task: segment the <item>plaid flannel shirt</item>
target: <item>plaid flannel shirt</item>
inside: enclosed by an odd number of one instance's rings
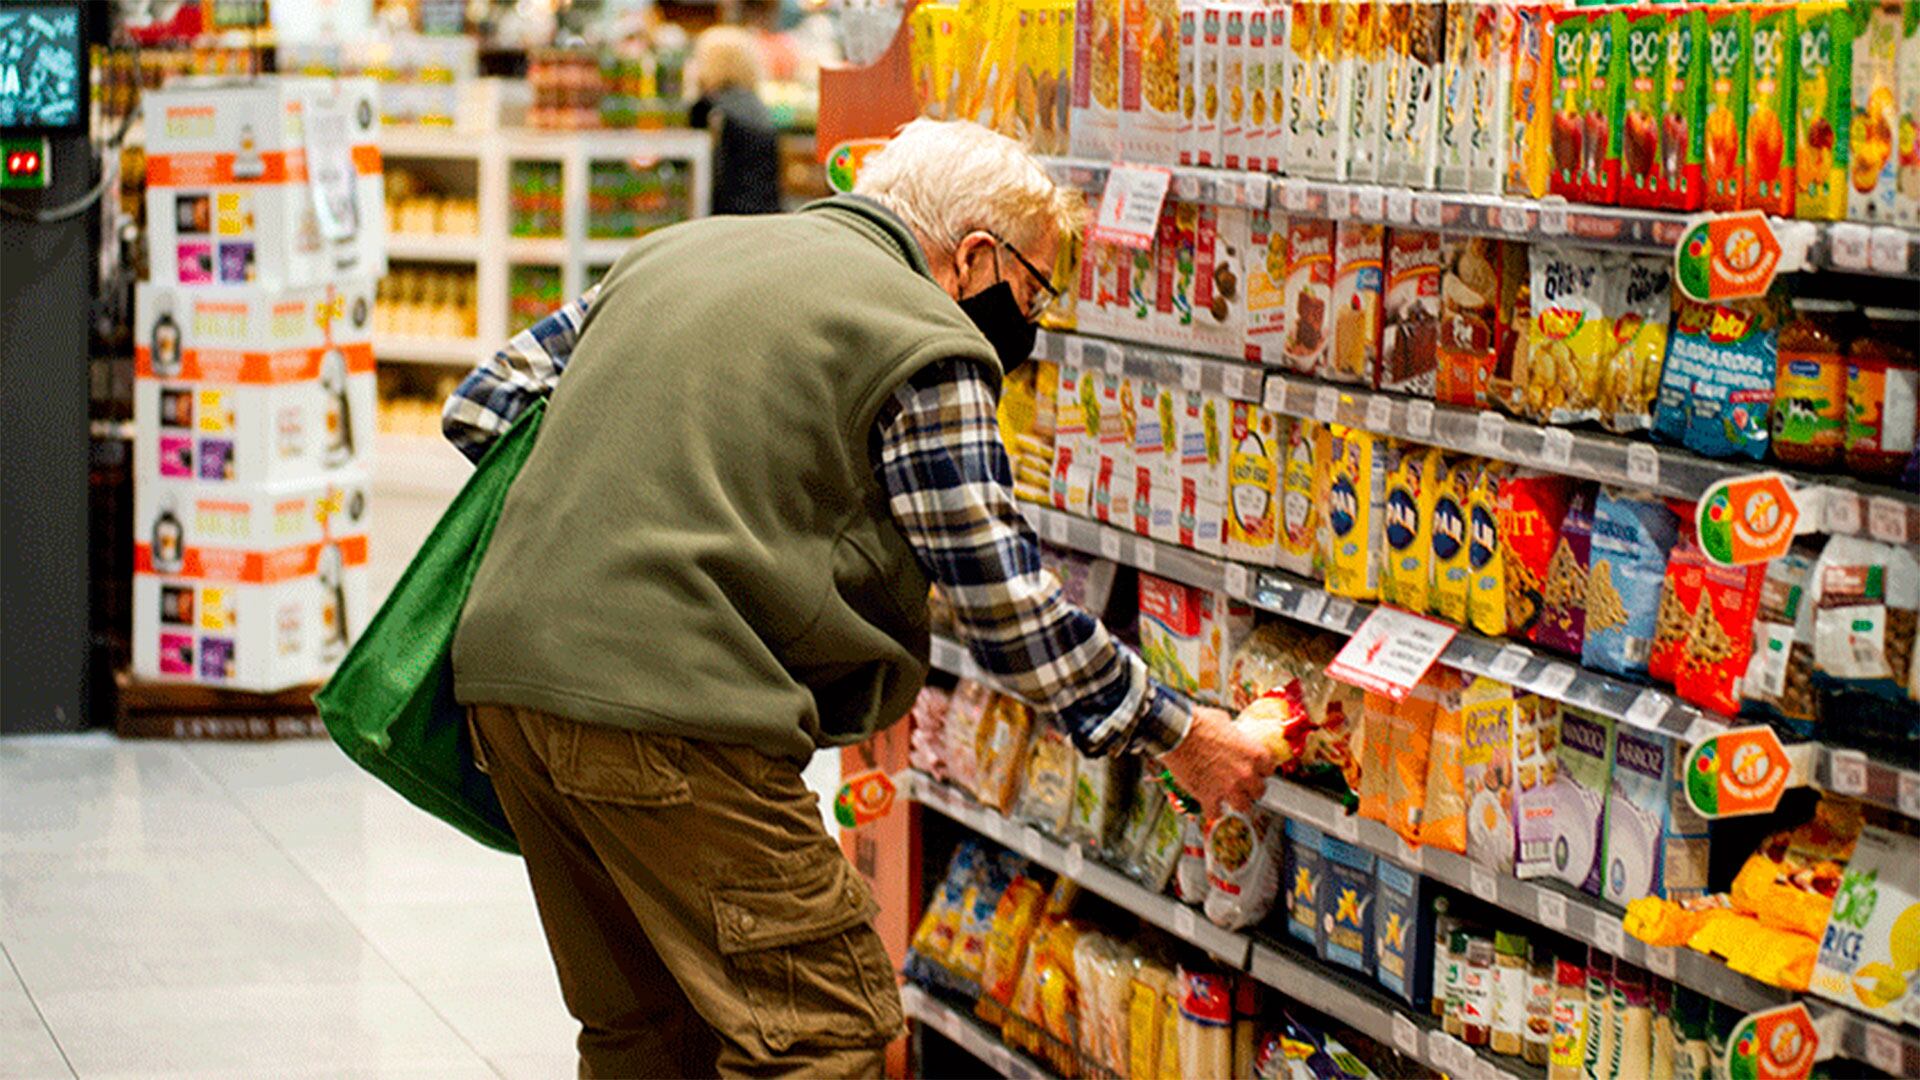
[[[1097,618],[1067,603],[1055,578],[1043,570],[1036,536],[1012,497],[1011,466],[997,427],[995,394],[980,369],[968,361],[931,364],[903,385],[882,408],[869,437],[872,462],[889,498],[889,509],[927,575],[940,585],[956,614],[958,629],[976,662],[1004,688],[1051,711],[1082,751],[1095,756],[1132,749],[1157,755],[1179,744],[1192,720],[1189,704],[1153,681],[1139,657],[1116,641]],[[478,366],[455,391],[443,411],[443,431],[453,444],[475,462],[531,403],[551,391],[565,367],[598,286],[514,337],[493,359]]]

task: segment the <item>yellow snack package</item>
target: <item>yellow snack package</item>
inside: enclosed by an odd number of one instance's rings
[[[1179,995],[1177,982],[1172,982],[1162,997],[1160,1012],[1161,1016],[1158,1032],[1158,1062],[1157,1075],[1160,1080],[1184,1080],[1180,1064],[1178,1032],[1180,1027]]]
[[[1511,470],[1505,463],[1484,461],[1479,464],[1469,498],[1468,523],[1468,559],[1470,575],[1468,614],[1473,629],[1490,636],[1504,636],[1507,632],[1506,576],[1498,513],[1500,487]]]
[[[1521,368],[1514,371],[1514,381],[1523,414],[1551,424],[1573,424],[1600,418],[1605,365],[1615,350],[1612,322],[1606,304],[1611,274],[1625,275],[1626,267],[1617,257],[1596,251],[1541,244],[1530,250],[1530,324],[1527,350],[1517,356]]]
[[[1478,466],[1476,459],[1455,455],[1442,454],[1435,468],[1436,481],[1434,498],[1428,503],[1429,519],[1426,529],[1432,553],[1431,568],[1432,591],[1428,611],[1457,624],[1466,624],[1471,583],[1469,528],[1470,496]]]
[[[1378,596],[1384,539],[1385,456],[1382,436],[1340,425],[1331,425],[1327,515],[1330,532],[1330,549],[1326,573],[1326,590],[1335,595],[1370,600]]]
[[[981,982],[982,994],[1004,1005],[1011,1003],[1023,960],[1046,894],[1039,882],[1023,875],[1014,881],[1000,897],[989,932]]]
[[[1248,402],[1233,401],[1230,413],[1226,555],[1229,559],[1265,566],[1275,565],[1278,557],[1278,521],[1280,450],[1284,437],[1280,417]]]
[[[1419,615],[1433,611],[1433,508],[1438,494],[1441,456],[1437,449],[1394,440],[1387,453],[1384,539],[1387,564],[1380,586],[1382,600]]]
[[[1321,524],[1316,488],[1316,476],[1324,461],[1321,423],[1309,420],[1285,421],[1287,434],[1281,483],[1278,566],[1304,576],[1315,574]]]

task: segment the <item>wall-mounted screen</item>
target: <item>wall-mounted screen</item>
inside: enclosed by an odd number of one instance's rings
[[[81,4],[49,2],[27,3],[0,2],[0,130],[76,128],[85,125],[88,92]]]

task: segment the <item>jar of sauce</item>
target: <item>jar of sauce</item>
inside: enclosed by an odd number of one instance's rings
[[[1844,301],[1797,297],[1793,302],[1794,317],[1781,331],[1778,346],[1772,440],[1775,458],[1796,466],[1829,467],[1839,464],[1845,444],[1847,409],[1848,364],[1847,349],[1853,305]]]
[[[1920,360],[1916,359],[1914,341],[1920,330],[1920,312],[1891,308],[1866,308],[1867,325],[1849,349],[1848,365],[1845,461],[1848,471],[1868,479],[1884,481],[1898,480],[1916,443],[1916,398],[1920,396]]]

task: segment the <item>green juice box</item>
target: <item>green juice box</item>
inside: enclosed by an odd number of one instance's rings
[[[1706,196],[1705,155],[1709,80],[1707,10],[1693,5],[1668,5],[1662,8],[1667,18],[1664,35],[1663,90],[1663,117],[1660,130],[1661,160],[1661,205],[1672,210],[1693,211],[1702,208]]]
[[[1896,65],[1903,29],[1903,5],[1895,0],[1856,1],[1851,7],[1854,33],[1851,82],[1852,110],[1848,172],[1847,218],[1884,224],[1894,219],[1899,152]]]
[[[1704,208],[1717,211],[1738,210],[1743,202],[1746,149],[1747,90],[1750,79],[1750,12],[1742,5],[1718,5],[1706,9],[1707,63],[1705,97]]]
[[[1584,195],[1582,171],[1585,135],[1585,74],[1586,41],[1591,15],[1585,10],[1566,8],[1554,13],[1549,48],[1552,66],[1551,170],[1548,187],[1550,193],[1578,202]]]
[[[1627,11],[1622,8],[1603,8],[1592,12],[1586,36],[1586,44],[1582,194],[1587,203],[1609,205],[1617,203],[1621,172],[1622,126],[1627,90]]]
[[[1662,204],[1666,163],[1663,157],[1661,132],[1664,124],[1669,21],[1665,8],[1646,6],[1631,9],[1626,16],[1625,50],[1627,61],[1627,78],[1624,90],[1624,110],[1621,125],[1619,204],[1628,206],[1657,207]]]
[[[1781,217],[1793,216],[1795,195],[1797,33],[1796,4],[1755,5],[1751,10],[1750,57],[1746,115],[1746,163],[1743,206]]]
[[[1797,83],[1796,90],[1795,215],[1802,219],[1837,220],[1846,216],[1850,151],[1853,20],[1848,4],[1839,0],[1801,4],[1797,13]]]

